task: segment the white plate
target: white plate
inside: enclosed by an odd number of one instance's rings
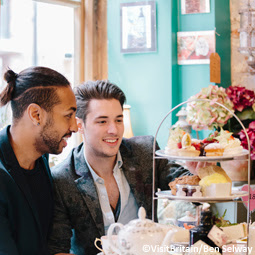
[[[171,190],[165,190],[167,191],[162,191],[156,192],[156,195],[161,198],[167,198],[171,200],[180,200],[197,202],[201,202],[220,201],[232,201],[240,197],[247,196],[248,196],[248,192],[244,191],[232,191],[232,193],[230,196],[226,197],[194,197],[190,196],[180,197],[172,195]]]
[[[179,160],[194,161],[220,161],[237,160],[247,159],[248,157],[249,151],[244,149],[242,153],[238,155],[232,155],[234,156],[229,155],[225,156],[207,157],[205,156],[191,157],[187,157],[171,155],[165,153],[165,150],[160,150],[156,151],[156,155],[177,161]]]

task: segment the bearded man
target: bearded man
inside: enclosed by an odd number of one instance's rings
[[[73,133],[77,131],[77,125],[75,119],[76,105],[75,96],[67,79],[59,73],[51,69],[43,67],[32,67],[22,71],[18,74],[9,69],[5,74],[4,77],[7,82],[6,86],[0,94],[0,106],[3,106],[10,102],[12,110],[12,124],[0,131],[0,255],[42,255],[49,254],[47,246],[47,241],[51,226],[53,210],[52,179],[48,164],[48,153],[59,154],[67,144],[67,140]]]

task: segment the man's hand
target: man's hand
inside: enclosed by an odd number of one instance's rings
[[[208,166],[217,164],[214,162],[200,162],[186,161],[186,165],[187,169],[193,174],[196,175],[199,173],[197,172],[199,168],[200,168]]]

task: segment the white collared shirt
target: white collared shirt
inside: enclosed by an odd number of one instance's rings
[[[117,183],[119,189],[120,195],[121,207],[120,214],[117,221],[118,223],[127,224],[131,220],[136,219],[138,214],[138,206],[135,200],[134,196],[132,192],[124,174],[121,167],[123,163],[120,152],[118,151],[116,163],[113,170],[113,175]],[[103,216],[105,234],[107,234],[107,231],[110,225],[115,222],[114,215],[112,211],[108,197],[107,191],[104,183],[104,179],[98,176],[92,168],[87,161],[84,153],[85,160],[88,166],[93,178],[97,191],[102,212]]]

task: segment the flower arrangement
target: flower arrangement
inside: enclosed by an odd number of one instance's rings
[[[253,160],[255,160],[255,121],[252,121],[249,125],[248,129],[246,129],[246,131],[248,135],[250,142],[251,158]],[[246,136],[243,130],[241,130],[241,132],[239,134],[240,137],[239,137],[241,141],[241,145],[246,149],[248,149],[248,145],[247,141]]]
[[[189,99],[198,99],[203,98],[212,100],[211,102],[195,101],[188,103],[187,108],[187,121],[191,124],[193,129],[197,130],[218,128],[221,127],[224,129],[228,130],[241,140],[241,143],[244,148],[248,149],[247,140],[243,129],[231,112],[235,113],[238,118],[242,121],[250,140],[251,150],[251,159],[255,160],[255,92],[242,86],[230,86],[226,89],[214,85],[210,85],[206,88],[203,88],[199,93]],[[214,103],[215,101],[221,103],[231,111],[229,112],[222,107]]]
[[[197,99],[208,99],[212,100],[211,102],[205,101],[193,101],[187,104],[187,120],[190,125],[191,123],[193,130],[212,129],[215,127],[224,126],[231,117],[234,116],[230,113],[234,111],[234,106],[232,102],[228,96],[225,89],[216,85],[209,85],[208,87],[204,88],[197,94],[191,97],[190,100]],[[232,111],[230,112],[217,104],[215,102],[221,103]]]
[[[242,122],[246,129],[249,125],[254,119],[255,121],[255,95],[254,91],[246,89],[245,87],[239,86],[229,86],[226,90],[226,92],[231,101],[234,105],[234,109],[237,116]],[[239,122],[234,118],[229,119],[229,120],[224,128],[234,133],[239,133],[242,129],[242,128],[239,123]]]

